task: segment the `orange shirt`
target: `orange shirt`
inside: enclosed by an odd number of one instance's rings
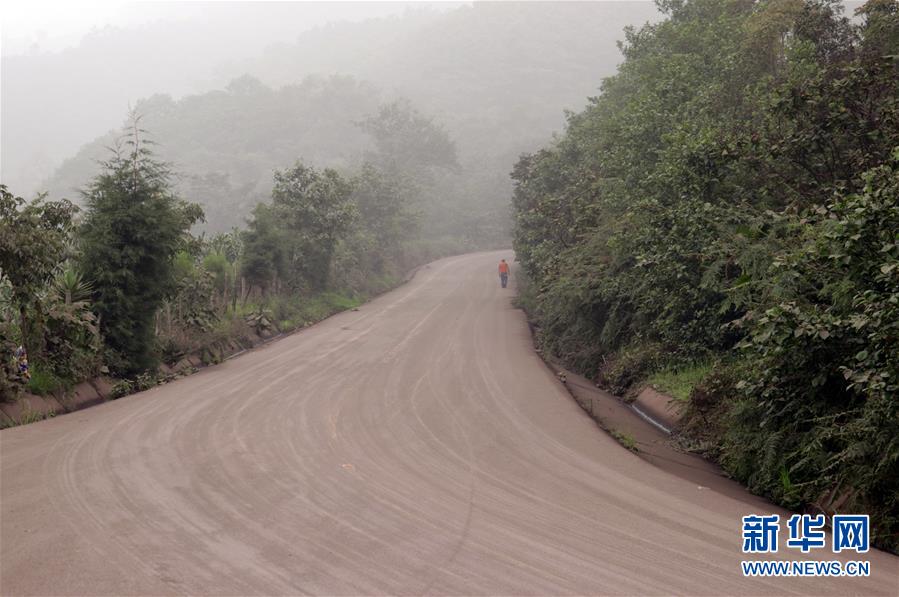
[[[499,265],[499,273],[509,273],[509,267],[507,263],[505,262],[500,262]]]

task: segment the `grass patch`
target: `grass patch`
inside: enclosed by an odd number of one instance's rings
[[[635,438],[631,435],[625,432],[613,429],[610,432],[611,436],[625,448],[635,453],[639,451]]]
[[[710,363],[704,362],[680,367],[669,367],[655,373],[645,381],[659,392],[667,394],[680,401],[687,402],[695,386],[701,382],[711,371],[712,367]]]
[[[51,372],[46,370],[38,364],[34,364],[31,369],[31,378],[26,387],[29,392],[41,396],[56,395],[64,393],[71,385]]]
[[[402,278],[394,275],[386,274],[378,276],[373,276],[367,280],[362,289],[361,289],[364,294],[377,295],[397,287],[402,282]]]
[[[356,308],[364,302],[365,297],[361,295],[349,295],[336,292],[326,292],[315,295],[299,296],[284,296],[274,297],[265,304],[265,309],[271,313],[270,319],[278,326],[279,331],[288,331],[323,320],[329,316],[341,311]]]
[[[333,292],[326,292],[319,295],[303,300],[300,307],[300,319],[308,323],[318,322],[335,313],[357,307],[362,304],[363,300],[361,297],[354,297]]]

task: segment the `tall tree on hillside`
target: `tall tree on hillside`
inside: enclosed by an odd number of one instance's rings
[[[350,230],[357,215],[356,208],[351,200],[352,186],[333,169],[319,171],[298,162],[292,168],[275,172],[272,205],[275,215],[285,226],[290,247],[286,261],[293,277],[290,282],[296,285],[308,284],[315,290],[326,289],[332,259],[337,242]]]
[[[382,274],[388,262],[397,263],[399,256],[399,251],[403,243],[416,235],[419,229],[420,215],[413,206],[415,190],[413,183],[406,177],[384,173],[367,162],[352,181],[353,189],[352,197],[359,211],[361,231],[370,245],[371,249],[366,256],[374,271]]]
[[[261,203],[253,210],[253,217],[248,222],[248,229],[242,233],[243,253],[240,264],[242,275],[249,285],[249,289],[258,288],[264,294],[273,287],[277,278],[284,275],[285,266],[284,247],[286,243],[283,225],[278,219],[272,206]]]
[[[203,217],[199,205],[184,202],[175,196],[171,189],[170,173],[166,165],[154,159],[139,127],[139,116],[132,116],[130,128],[123,143],[83,193],[87,206],[86,218],[80,230],[82,249],[82,269],[94,287],[94,304],[102,324],[106,342],[112,353],[111,365],[121,373],[133,373],[155,366],[154,333],[154,317],[173,281],[173,257],[182,246],[190,227]]]

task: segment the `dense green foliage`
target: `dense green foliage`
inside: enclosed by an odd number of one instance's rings
[[[390,265],[402,263],[405,245],[412,239],[417,238],[420,231],[420,213],[415,206],[416,188],[412,182],[401,173],[388,174],[367,162],[352,181],[353,200],[358,210],[358,221],[361,227],[354,241],[356,246],[353,252],[367,261],[366,269],[381,275],[389,273]]]
[[[350,201],[351,187],[336,171],[329,169],[319,172],[298,163],[290,169],[274,172],[275,185],[272,194],[273,202],[271,208],[276,219],[284,226],[289,245],[285,247],[289,281],[297,287],[307,285],[317,291],[324,290],[327,286],[332,260],[337,244],[349,230],[356,216],[355,205]]]
[[[42,309],[39,293],[53,278],[54,273],[65,259],[68,235],[72,226],[72,219],[76,208],[69,201],[45,201],[41,198],[29,203],[9,192],[5,186],[0,186],[0,274],[9,281],[9,296],[12,306],[21,316],[21,343],[28,348],[40,349],[40,342],[33,337],[29,314],[29,309],[40,318]]]
[[[858,25],[841,16],[839,3],[829,1],[667,0],[658,4],[669,16],[664,22],[628,31],[623,64],[585,111],[570,116],[567,132],[551,146],[521,158],[514,170],[515,250],[535,288],[531,307],[548,350],[621,392],[655,372],[712,360],[720,363],[694,391],[691,411],[712,454],[753,489],[793,507],[809,504],[866,511],[875,516],[877,540],[884,545],[899,544],[899,337],[897,333],[899,162],[899,13],[893,1],[873,0],[862,6]]]
[[[46,380],[53,386],[66,387],[68,381],[96,372],[98,365],[97,355],[100,339],[95,317],[86,301],[89,287],[70,265],[71,239],[76,209],[69,201],[49,202],[41,198],[29,203],[0,187],[0,349],[4,355],[0,364],[0,395],[15,395],[27,384],[30,389],[39,389]],[[22,375],[11,358],[16,348],[22,345],[33,362],[41,362],[40,368],[32,368],[30,381]]]
[[[90,299],[93,288],[75,268],[73,263],[66,263],[64,268],[59,270],[46,295],[46,316],[41,322],[43,326],[43,350],[35,355],[39,360],[43,371],[57,380],[63,389],[69,389],[73,382],[96,374],[101,367],[100,351],[102,346],[97,317],[93,311]]]
[[[136,120],[135,128],[126,146],[102,166],[103,170],[85,191],[86,215],[80,230],[81,269],[92,285],[93,304],[103,326],[103,333],[110,351],[111,365],[120,372],[131,373],[148,369],[155,365],[154,339],[156,313],[174,282],[173,257],[184,244],[186,234],[202,214],[198,206],[182,202],[172,192],[168,169],[154,159],[147,148],[142,146]]]

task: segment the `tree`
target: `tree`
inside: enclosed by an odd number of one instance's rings
[[[372,136],[378,152],[371,158],[376,164],[387,170],[393,170],[409,174],[433,168],[457,168],[458,164],[455,145],[445,129],[420,113],[407,100],[399,100],[381,106],[377,114],[369,117],[360,123],[361,128]]]
[[[243,234],[243,257],[241,261],[241,274],[246,280],[250,289],[259,288],[264,294],[274,285],[278,276],[284,276],[284,236],[283,225],[274,214],[271,206],[264,204],[258,204],[253,212],[253,217],[248,223],[248,228]]]
[[[116,148],[111,159],[102,164],[103,168],[83,193],[87,208],[80,234],[82,251],[81,268],[93,288],[94,308],[100,318],[106,343],[112,353],[111,366],[122,373],[128,374],[152,368],[156,364],[154,319],[156,312],[173,284],[173,258],[185,243],[185,237],[192,225],[203,217],[199,206],[182,201],[172,193],[169,170],[166,165],[156,160],[141,137],[138,116],[134,116],[124,144]]]
[[[0,185],[0,278],[6,277],[11,285],[11,298],[20,316],[20,329],[23,346],[35,351],[41,347],[34,345],[36,335],[28,315],[29,308],[37,317],[41,314],[40,296],[42,291],[52,280],[64,258],[77,207],[67,200],[45,201],[41,197],[30,203],[10,193],[5,185]]]
[[[337,242],[350,230],[357,215],[355,207],[350,198],[352,186],[333,169],[317,171],[298,162],[292,168],[275,172],[272,208],[276,217],[282,222],[287,233],[286,240],[288,247],[286,262],[294,285],[309,284],[314,290],[324,290],[327,286],[330,265]]]
[[[411,206],[415,193],[414,185],[404,177],[384,173],[371,164],[367,162],[352,182],[353,189],[352,198],[359,212],[361,233],[369,237],[373,254],[367,256],[374,272],[383,273],[387,262],[397,262],[399,249],[405,241],[413,237],[419,229],[419,215]]]
[[[857,9],[856,13],[864,18],[864,42],[862,53],[868,61],[875,61],[886,58],[892,58],[894,65],[899,48],[899,7],[894,0],[868,0],[863,6]]]
[[[381,106],[378,111],[358,124],[371,138],[376,148],[365,157],[385,178],[400,181],[407,187],[410,202],[420,215],[422,237],[427,241],[450,237],[481,243],[487,236],[482,228],[490,213],[484,194],[491,184],[475,176],[489,170],[482,162],[475,168],[464,171],[459,164],[455,143],[443,126],[420,112],[406,100],[397,100]]]

